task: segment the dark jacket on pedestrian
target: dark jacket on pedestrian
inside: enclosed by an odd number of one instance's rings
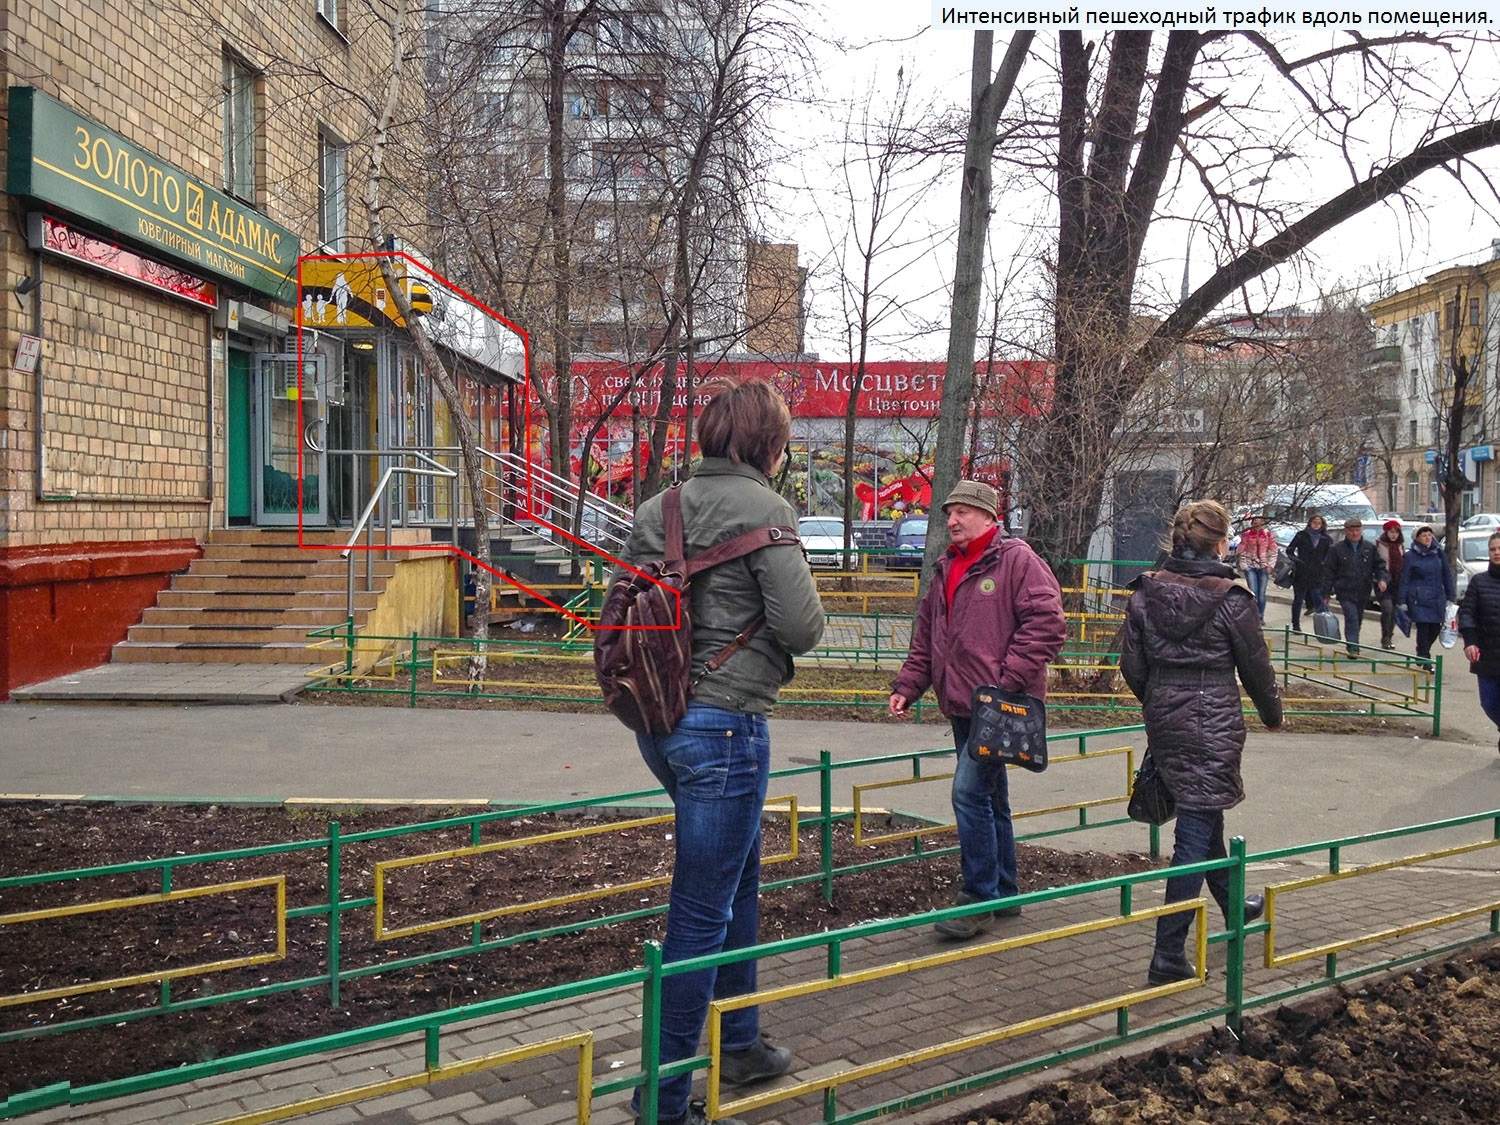
[[[1142,574],[1131,583],[1119,668],[1129,688],[1142,703],[1149,748],[1161,776],[1181,808],[1208,811],[1228,809],[1244,799],[1240,768],[1245,733],[1239,683],[1243,684],[1266,727],[1277,727],[1282,722],[1282,705],[1254,597],[1229,566],[1215,560],[1173,556],[1161,570]]]
[[[1472,577],[1458,611],[1458,624],[1465,647],[1476,644],[1480,650],[1480,661],[1470,663],[1470,671],[1477,675],[1500,678],[1500,568],[1491,562],[1486,570]]]
[[[1425,547],[1415,542],[1406,552],[1400,594],[1401,603],[1414,623],[1440,625],[1442,621],[1447,602],[1455,600],[1455,580],[1443,551],[1435,544]]]
[[[1325,530],[1315,530],[1305,527],[1293,537],[1286,551],[1287,556],[1293,560],[1294,586],[1320,592],[1324,589],[1327,558],[1334,542]]]
[[[813,649],[823,634],[826,616],[805,556],[800,550],[768,547],[710,569],[694,579],[691,588],[693,677],[699,677],[706,663],[761,614],[767,623],[714,674],[703,678],[691,696],[694,701],[740,712],[766,713],[774,706],[780,687],[794,676],[792,656]],[[682,486],[681,505],[684,524],[684,550],[689,558],[745,531],[774,526],[797,527],[797,516],[787,501],[771,489],[767,478],[755,468],[723,458],[703,458],[693,477]],[[640,505],[624,554],[625,561],[637,565],[662,558],[666,550],[662,493]]]
[[[969,717],[974,687],[994,684],[1005,690],[1045,697],[1048,664],[1057,656],[1067,636],[1058,582],[1050,569],[1024,540],[1006,537],[1001,530],[962,576],[955,589],[950,610],[946,595],[947,575],[958,554],[953,548],[938,561],[918,608],[909,654],[890,690],[914,703],[930,685],[946,717]]]
[[[1367,603],[1376,584],[1390,581],[1383,553],[1374,545],[1361,538],[1352,543],[1342,538],[1329,550],[1326,575],[1327,587],[1342,603],[1362,606]]]

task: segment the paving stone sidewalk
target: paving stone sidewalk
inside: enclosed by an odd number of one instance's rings
[[[776,1040],[794,1047],[798,1064],[785,1086],[881,1059],[903,1059],[925,1047],[1104,1001],[1143,986],[1153,927],[1145,920],[1098,932],[997,951],[763,1007],[763,1025]],[[22,1120],[197,1125],[422,1071],[422,1037],[408,1036],[88,1106],[46,1111]],[[1278,904],[1277,953],[1282,954],[1500,901],[1500,873],[1490,868],[1399,868],[1288,893]],[[336,1108],[300,1119],[318,1125],[512,1122],[516,1125],[556,1125],[576,1119],[576,1052],[566,1051]],[[584,1030],[594,1036],[594,1082],[605,1082],[637,1071],[640,1059],[640,990],[619,989],[580,1000],[535,1007],[496,1018],[452,1025],[441,1037],[441,1057],[445,1064]],[[841,1112],[879,1104],[1008,1064],[1113,1035],[1118,1019],[1112,1010],[1066,1025],[884,1073],[840,1089]],[[1119,895],[1108,893],[1035,905],[1019,919],[998,923],[974,946],[1119,914]],[[851,942],[844,949],[843,973],[971,947],[939,942],[925,926]],[[1488,934],[1489,915],[1341,954],[1341,970]],[[1225,948],[1210,947],[1208,986],[1137,1005],[1129,1014],[1132,1028],[1222,1004]],[[1248,947],[1246,996],[1252,998],[1315,979],[1323,972],[1323,957],[1272,970],[1261,965],[1265,939],[1253,936]],[[821,979],[826,975],[826,953],[817,947],[761,963],[761,988]],[[743,1115],[753,1123],[821,1121],[822,1094],[811,1093]],[[1284,882],[1327,870],[1308,863],[1283,863],[1252,870],[1252,886]],[[608,1125],[630,1121],[627,1093],[616,1093],[595,1100],[593,1121]],[[930,1120],[997,1097],[1003,1090],[990,1090],[920,1114]],[[1141,887],[1134,896],[1137,910],[1160,903],[1160,891]],[[1418,840],[1410,851],[1442,846]],[[1191,1034],[1207,1022],[1166,1038]]]

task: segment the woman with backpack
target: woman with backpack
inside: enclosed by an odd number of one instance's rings
[[[757,944],[761,822],[769,774],[768,714],[793,673],[793,655],[810,651],[822,637],[826,617],[806,557],[796,546],[796,513],[769,485],[784,460],[790,433],[789,408],[768,382],[725,382],[701,412],[697,436],[704,457],[687,483],[641,504],[623,557],[637,568],[666,557],[672,507],[680,514],[681,542],[687,563],[741,536],[771,528],[777,541],[711,566],[692,577],[687,593],[691,624],[691,665],[686,712],[667,735],[636,734],[643,760],[674,802],[675,854],[663,953],[668,963]],[[756,962],[744,961],[710,970],[668,976],[662,981],[660,1055],[663,1064],[697,1055],[710,1001],[756,991]],[[757,1007],[726,1012],[721,1025],[720,1079],[733,1087],[773,1078],[791,1069],[791,1051],[769,1045],[759,1032]],[[693,1075],[687,1073],[659,1082],[657,1120],[665,1125],[705,1122],[703,1102],[689,1100]],[[640,1112],[640,1089],[632,1106]]]
[[[1241,682],[1268,730],[1279,729],[1284,713],[1254,597],[1223,559],[1228,554],[1229,514],[1217,501],[1196,501],[1178,511],[1171,531],[1171,555],[1159,570],[1143,574],[1131,583],[1119,667],[1128,687],[1142,703],[1149,753],[1176,806],[1174,868],[1226,856],[1223,814],[1245,798],[1239,766],[1246,732],[1241,706]],[[1159,917],[1147,981],[1154,985],[1193,978],[1197,970],[1183,953],[1192,913],[1178,913]],[[1206,878],[1202,873],[1168,878],[1164,897],[1167,904],[1196,898]],[[1209,889],[1227,921],[1230,913],[1228,871],[1220,868],[1206,875]],[[1263,896],[1249,896],[1242,903],[1245,922],[1258,917],[1264,909]]]
[[[1414,626],[1417,657],[1430,659],[1432,646],[1441,630],[1447,603],[1456,600],[1454,576],[1441,549],[1437,545],[1432,528],[1425,525],[1417,529],[1411,548],[1407,551],[1402,573],[1400,600]]]
[[[1326,522],[1321,514],[1312,511],[1305,527],[1296,533],[1286,551],[1294,566],[1293,596],[1291,610],[1291,624],[1293,631],[1301,631],[1301,610],[1305,604],[1312,614],[1326,610],[1326,572],[1328,557],[1333,545],[1333,540],[1326,530]]]

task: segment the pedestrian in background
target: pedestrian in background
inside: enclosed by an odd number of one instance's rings
[[[1283,715],[1276,677],[1250,592],[1223,561],[1228,551],[1229,514],[1215,501],[1196,501],[1179,510],[1172,524],[1170,557],[1159,570],[1144,574],[1132,581],[1120,659],[1121,675],[1143,706],[1149,754],[1177,805],[1173,867],[1225,857],[1224,812],[1244,800],[1240,763],[1246,732],[1239,689],[1242,682],[1267,729],[1279,729]],[[1152,985],[1193,978],[1196,970],[1183,953],[1192,913],[1159,917],[1148,979]],[[1196,898],[1206,878],[1202,873],[1168,878],[1165,899],[1168,904]],[[1229,914],[1229,873],[1221,868],[1206,875],[1209,890],[1227,921]],[[1244,921],[1255,920],[1264,910],[1263,896],[1248,896],[1244,903]]]
[[[1260,619],[1264,623],[1267,588],[1280,550],[1274,536],[1268,529],[1266,516],[1253,516],[1251,526],[1241,537],[1238,552],[1238,557],[1248,585],[1256,601]]]
[[[942,506],[952,545],[938,561],[917,611],[909,654],[893,684],[888,704],[891,716],[904,717],[929,686],[934,687],[942,715],[949,717],[958,754],[951,794],[959,838],[962,884],[959,905],[1010,897],[1020,892],[1006,766],[976,761],[964,751],[971,728],[973,689],[986,684],[1044,699],[1048,665],[1060,651],[1067,636],[1059,586],[1051,570],[1023,540],[1006,536],[998,521],[999,502],[996,490],[981,481],[960,480]],[[964,940],[983,932],[990,915],[972,915],[938,923],[935,931],[944,938]],[[1020,914],[1019,906],[997,911],[1003,918]]]
[[[1411,547],[1405,557],[1400,590],[1400,600],[1414,626],[1417,657],[1430,660],[1432,646],[1441,629],[1447,604],[1456,600],[1454,575],[1437,543],[1432,528],[1425,525],[1418,528]]]
[[[1343,538],[1329,550],[1327,564],[1327,586],[1339,601],[1344,621],[1344,637],[1347,655],[1352,658],[1359,656],[1359,640],[1364,612],[1373,592],[1384,593],[1389,586],[1383,553],[1362,538],[1362,522],[1356,516],[1345,520]]]
[[[1403,575],[1405,550],[1403,530],[1399,520],[1389,519],[1382,525],[1382,532],[1376,546],[1383,554],[1388,574],[1387,586],[1379,598],[1381,617],[1381,648],[1388,650],[1395,649],[1393,637]]]
[[[1326,561],[1333,542],[1326,530],[1326,522],[1320,513],[1311,512],[1305,527],[1297,532],[1287,548],[1287,556],[1293,560],[1294,574],[1291,624],[1294,631],[1301,631],[1301,611],[1305,604],[1309,612],[1316,613],[1325,609]]]
[[[1472,577],[1458,612],[1458,623],[1465,645],[1464,654],[1477,678],[1480,703],[1489,719],[1500,729],[1500,530],[1488,538],[1488,568]]]

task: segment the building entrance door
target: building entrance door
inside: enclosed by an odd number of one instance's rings
[[[230,349],[227,376],[227,444],[226,449],[227,471],[226,517],[231,524],[249,524],[253,510],[252,497],[251,441],[252,427],[251,386],[252,357],[248,352]]]
[[[296,525],[300,516],[303,524],[324,526],[327,520],[326,428],[320,391],[326,381],[321,375],[325,358],[316,354],[303,354],[304,375],[299,388],[296,354],[262,354],[255,357],[256,451],[256,523],[271,526]],[[299,507],[299,450],[301,457],[300,512]]]

